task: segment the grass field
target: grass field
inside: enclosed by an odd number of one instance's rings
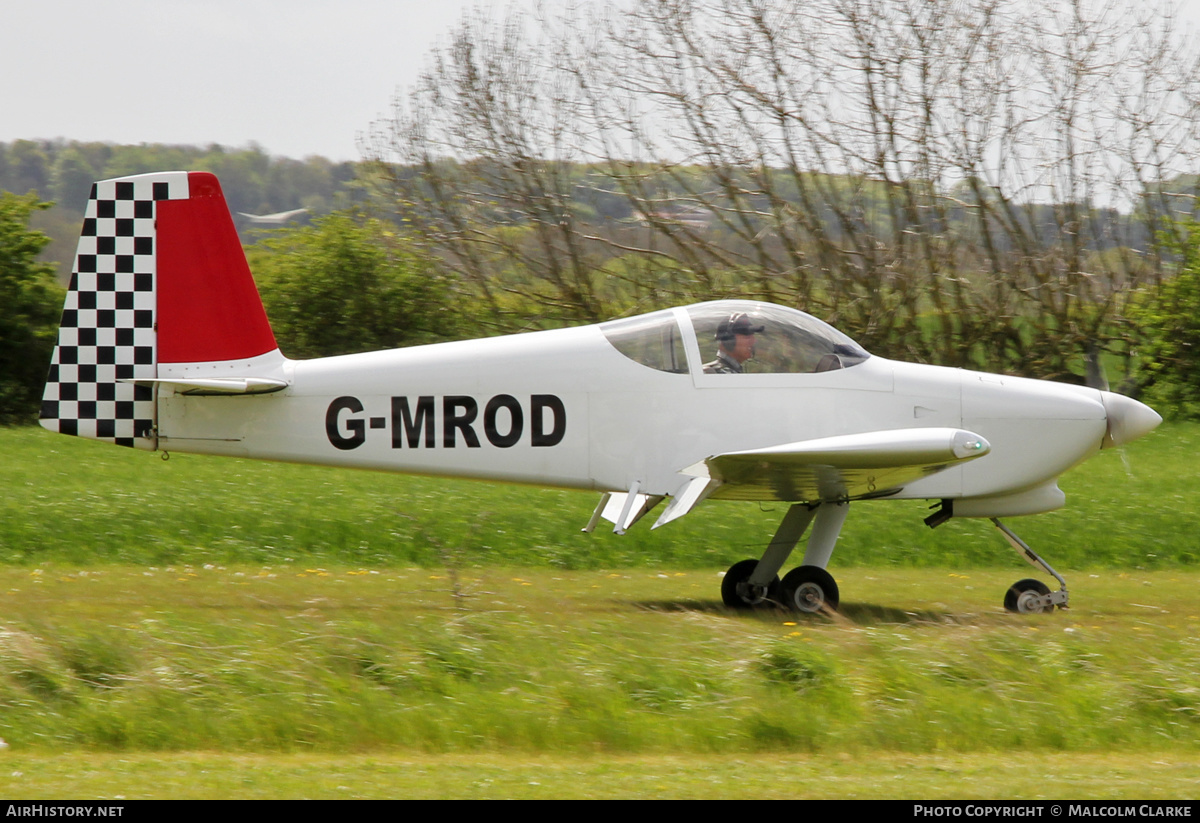
[[[1194,426],[1169,426],[1122,454],[1103,454],[1064,480],[1068,509],[1011,524],[1068,575],[1074,608],[1048,616],[1013,616],[999,606],[1005,587],[1030,573],[989,525],[956,521],[930,533],[919,505],[884,503],[855,506],[832,566],[842,588],[843,609],[836,618],[730,613],[719,604],[719,573],[731,561],[757,553],[783,512],[716,503],[656,533],[579,535],[593,502],[588,495],[200,458],[159,458],[28,430],[0,431],[0,708],[0,794],[11,797],[679,796],[684,797],[1195,797],[1200,787],[1200,570],[1195,569]]]
[[[10,746],[0,754],[0,793],[9,796],[227,796],[746,796],[751,789],[769,796],[1180,797],[1200,790],[1200,612],[1195,595],[1200,576],[1192,571],[1080,572],[1071,611],[1039,617],[1007,615],[994,601],[1012,574],[1000,570],[852,569],[843,574],[844,611],[834,619],[774,613],[730,614],[713,594],[717,571],[566,571],[488,568],[453,579],[440,570],[304,568],[286,564],[269,568],[57,568],[0,570],[5,629],[0,636],[0,734]],[[1055,765],[1037,778],[1036,763]]]
[[[0,758],[0,794],[11,800],[63,797],[106,799],[260,799],[285,798],[340,799],[369,798],[436,799],[551,798],[764,799],[1113,799],[1166,800],[1196,797],[1200,759],[1193,753],[1052,754],[1024,752],[1010,753],[911,755],[868,753],[835,756],[783,754],[744,756],[705,755],[667,756],[548,756],[387,753],[322,755],[187,754],[137,753],[55,756],[19,754]]]
[[[28,566],[50,561],[69,564],[268,563],[291,557],[295,562],[374,566],[499,565],[568,569],[651,567],[708,568],[759,555],[784,514],[785,506],[712,502],[662,529],[650,531],[648,519],[620,538],[605,529],[581,534],[598,496],[594,494],[185,455],[160,456],[27,428],[0,431],[0,563]],[[1054,565],[1066,568],[1172,568],[1199,564],[1200,509],[1194,503],[1200,483],[1200,424],[1169,425],[1121,450],[1102,453],[1062,479],[1068,506],[1058,512],[1010,521],[1019,534]],[[923,501],[882,501],[853,505],[832,566],[1024,566],[987,521],[956,519],[933,531],[922,525],[929,506]]]

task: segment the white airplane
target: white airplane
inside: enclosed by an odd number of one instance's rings
[[[585,531],[606,518],[620,535],[666,500],[654,528],[682,517],[706,499],[782,501],[792,504],[761,558],[736,562],[722,579],[722,601],[736,609],[776,603],[805,613],[836,609],[840,592],[826,568],[851,501],[920,498],[939,502],[930,527],[954,517],[990,518],[1022,556],[1058,580],[1059,591],[1029,578],[1013,585],[1003,600],[1009,611],[1038,612],[1068,605],[1066,581],[997,518],[1054,510],[1064,504],[1057,477],[1102,449],[1132,441],[1162,422],[1153,409],[1119,394],[1076,386],[889,360],[870,355],[845,335],[801,311],[760,302],[718,301],[581,327],[302,361],[287,360],[276,345],[217,179],[209,173],[167,172],[103,181],[93,187],[41,411],[41,424],[53,431],[135,447],[594,490],[603,494]],[[777,573],[812,524],[803,562],[780,579]]]
[[[299,208],[297,209],[265,215],[258,215],[250,213],[238,212],[238,215],[245,219],[250,223],[260,225],[282,226],[291,219],[300,215],[308,212],[308,208]]]

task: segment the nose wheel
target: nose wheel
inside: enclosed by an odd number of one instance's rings
[[[1013,584],[1005,594],[1004,605],[1005,610],[1013,613],[1032,614],[1041,613],[1053,610],[1054,606],[1049,588],[1043,583],[1036,579],[1023,579]]]
[[[1065,580],[1013,532],[996,518],[991,518],[992,522],[1003,534],[1012,547],[1030,564],[1043,569],[1054,577],[1060,583],[1060,590],[1053,592],[1043,583],[1036,579],[1023,579],[1013,584],[1006,593],[1004,599],[1004,609],[1011,613],[1034,614],[1053,611],[1056,606],[1064,609],[1068,607],[1068,594]]]

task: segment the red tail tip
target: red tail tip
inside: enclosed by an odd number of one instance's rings
[[[191,199],[200,198],[223,198],[223,192],[217,177],[210,172],[188,172],[189,195]]]

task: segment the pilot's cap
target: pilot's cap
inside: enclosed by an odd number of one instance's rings
[[[716,337],[721,342],[733,341],[736,335],[749,335],[764,332],[765,326],[754,324],[749,315],[743,312],[734,312],[728,319],[721,321],[717,328]]]

